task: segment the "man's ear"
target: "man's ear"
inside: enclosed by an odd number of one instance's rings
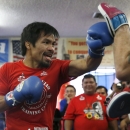
[[[30,42],[25,42],[25,44],[26,48],[30,50],[31,49],[30,44]]]

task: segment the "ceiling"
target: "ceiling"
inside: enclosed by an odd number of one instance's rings
[[[105,2],[114,5],[119,8],[125,12],[127,16],[129,21],[130,21],[130,0],[79,0],[0,0],[0,37],[9,37],[20,36],[23,28],[28,24],[35,21],[39,21],[46,22],[50,24],[56,28],[59,32],[61,37],[86,37],[86,32],[89,27],[93,24],[100,21],[103,21],[103,19],[96,18],[92,18],[94,12],[98,12],[97,6],[102,2]]]

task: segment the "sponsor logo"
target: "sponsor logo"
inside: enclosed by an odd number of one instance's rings
[[[101,98],[99,95],[96,97],[98,100],[102,100],[102,96]]]
[[[43,71],[40,75],[41,76],[49,75],[46,73],[48,72]]]
[[[23,73],[18,77],[17,81],[18,80],[20,82],[25,80],[25,77]]]
[[[79,100],[85,100],[85,97],[81,96],[80,96]]]

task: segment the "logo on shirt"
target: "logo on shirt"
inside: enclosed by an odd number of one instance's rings
[[[20,82],[25,80],[25,77],[23,73],[18,77],[18,81]]]
[[[50,86],[47,82],[43,80],[44,89],[41,97],[39,101],[34,103],[31,102],[30,104],[30,101],[25,101],[21,107],[21,110],[25,113],[29,115],[35,115],[40,114],[45,110],[46,106],[47,105],[49,100],[52,96],[53,95],[49,92],[47,91],[49,91],[51,87]],[[36,129],[41,130],[47,130],[47,128],[41,129],[37,129],[40,127],[36,127]],[[19,89],[21,89],[22,85],[21,85]]]
[[[41,76],[49,75],[46,73],[48,72],[43,71],[40,75]]]
[[[79,100],[85,100],[85,97],[81,96],[80,96]]]
[[[88,119],[88,113],[90,115],[91,113],[91,119],[98,120],[103,120],[103,111],[102,106],[100,102],[96,102],[92,103],[92,105],[88,107],[87,107],[83,110],[85,114],[87,117]]]
[[[98,100],[102,100],[102,96],[101,98],[99,95],[96,97]]]

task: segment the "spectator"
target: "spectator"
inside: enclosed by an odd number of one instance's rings
[[[106,87],[102,86],[98,86],[97,88],[96,86],[96,93],[106,96],[108,95],[108,91]]]
[[[67,85],[65,89],[64,97],[65,98],[61,100],[60,105],[60,111],[62,116],[64,116],[64,114],[71,99],[75,97],[76,93],[76,90],[74,86],[72,85]]]
[[[106,106],[104,105],[105,97],[96,93],[95,92],[97,84],[96,85],[96,80],[94,76],[90,74],[86,75],[85,75],[82,81],[82,86],[84,90],[84,93],[72,99],[68,106],[64,117],[65,121],[65,130],[71,130],[74,122],[74,130],[107,130],[108,128],[112,130],[118,130],[117,121],[114,119],[109,119],[106,113]]]

